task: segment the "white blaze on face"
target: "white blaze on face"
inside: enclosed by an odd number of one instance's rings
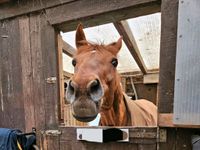
[[[96,50],[92,50],[94,51],[91,51],[91,53],[96,53]]]

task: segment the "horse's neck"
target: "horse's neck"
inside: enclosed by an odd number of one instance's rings
[[[114,93],[114,101],[112,107],[110,109],[106,109],[101,111],[101,122],[100,122],[102,126],[106,125],[107,127],[107,125],[114,126],[123,126],[127,124],[127,118],[126,111],[127,113],[125,102],[124,104],[123,96],[123,92],[121,88],[122,87],[118,87],[116,91]],[[108,101],[109,101],[109,99],[105,100]]]

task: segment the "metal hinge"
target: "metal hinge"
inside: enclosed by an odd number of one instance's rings
[[[41,133],[49,136],[59,136],[61,133],[61,131],[57,130],[48,130],[44,131],[41,131]]]
[[[165,129],[159,129],[159,142],[166,142],[167,140],[167,130]]]
[[[52,84],[56,83],[57,78],[55,77],[50,77],[46,79],[46,82]]]

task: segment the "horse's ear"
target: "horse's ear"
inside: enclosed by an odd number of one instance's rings
[[[76,47],[79,48],[79,47],[84,45],[87,43],[83,41],[86,41],[86,39],[83,29],[83,25],[81,23],[77,26],[76,33],[75,41],[76,43]]]
[[[118,53],[122,46],[122,41],[123,37],[122,36],[117,40],[119,41],[112,43],[108,45],[111,46],[115,48],[116,49],[112,50],[112,53],[115,55]]]
[[[120,37],[116,43],[115,46],[118,50],[119,51],[121,49],[122,45],[122,41],[123,37],[121,35]]]

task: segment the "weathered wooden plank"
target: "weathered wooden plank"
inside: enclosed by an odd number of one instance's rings
[[[46,136],[47,144],[47,150],[60,150],[60,140],[59,136],[54,136],[48,135]]]
[[[131,74],[133,75],[129,74],[131,75],[121,75],[121,78],[127,78],[128,80],[129,77],[129,80],[127,82],[127,84],[131,84],[131,83],[130,79],[131,77],[134,84],[141,83],[143,83],[143,74],[142,73],[140,74],[135,74],[137,75]]]
[[[183,129],[179,128],[177,131],[176,142],[176,150],[192,150],[192,146],[191,142],[192,144],[191,140],[193,134],[194,136],[198,130],[199,131],[200,130],[190,129]]]
[[[79,149],[84,150],[100,150],[104,149],[115,150],[138,150],[138,146],[137,144],[125,143],[118,143],[114,142],[108,143],[93,143],[87,142],[81,141],[83,142],[77,141],[61,141],[60,143],[60,147],[61,149],[59,150],[75,150]],[[154,150],[156,150],[155,148]]]
[[[139,144],[138,146],[138,150],[157,150],[157,145],[156,144],[152,145],[154,144]]]
[[[72,57],[73,57],[74,53],[75,55],[76,50],[70,45],[63,40],[62,41],[63,47],[62,48],[64,53],[69,56]]]
[[[59,84],[59,99],[60,97],[59,108],[60,112],[59,113],[59,118],[63,120],[64,118],[64,83],[63,68],[63,58],[62,60],[63,56],[63,42],[62,38],[60,34],[57,35],[58,46],[57,50],[58,58],[58,68]]]
[[[24,109],[22,95],[22,84],[21,71],[20,50],[19,29],[18,19],[13,19],[15,20],[10,20],[5,22],[1,22],[1,34],[0,32],[1,38],[1,57],[2,63],[0,64],[2,85],[1,96],[1,100],[3,108],[0,125],[2,127],[18,128],[22,130],[24,130],[25,126],[24,121]]]
[[[118,22],[114,22],[114,25],[117,30],[119,33],[119,34],[123,36],[123,40],[128,48],[132,56],[136,62],[138,66],[142,72],[143,74],[147,74],[147,69],[145,64],[141,55],[138,47],[133,34],[132,33],[127,21],[122,21]]]
[[[178,125],[173,123],[173,113],[161,113],[160,115],[159,113],[158,122],[159,127],[171,127],[178,128],[176,127],[187,128],[200,128],[200,125],[184,124],[186,125]]]
[[[144,78],[143,83],[146,84],[158,83],[159,81],[159,74],[157,73],[150,73],[145,75],[144,74]]]
[[[3,5],[0,5],[0,20],[25,14],[37,11],[41,11],[45,9],[46,8],[54,7],[55,6],[62,5],[66,3],[69,3],[75,1],[75,0],[42,0],[28,0],[30,1],[24,0],[20,0],[18,1],[12,1]],[[1,0],[4,1],[10,1],[8,0]]]
[[[41,43],[41,26],[40,21],[41,23],[40,16],[41,15],[36,15],[38,14],[34,15],[31,15],[30,18],[30,43],[31,47],[32,71],[33,81],[32,88],[33,96],[35,111],[35,121],[36,127],[39,131],[40,130],[45,128],[45,99],[44,82],[43,63]]]
[[[2,25],[4,25],[3,22],[0,22],[0,46],[1,44],[0,53],[0,119],[4,121],[4,106],[5,108],[4,103],[3,88],[2,78],[3,74],[2,75],[3,71],[2,65],[3,63],[3,52],[2,48],[3,50],[5,46],[5,44],[3,44],[5,39],[3,38],[6,34],[7,35],[5,31],[5,27]],[[0,123],[1,125],[2,127],[2,123]],[[4,35],[3,37],[1,36]]]
[[[167,140],[168,141],[159,143],[159,149],[164,150],[175,150],[176,148],[176,138],[177,134],[176,133],[176,129],[170,128],[160,128],[166,130],[167,130],[167,138],[166,136]]]
[[[71,3],[48,9],[46,9],[47,16],[49,20],[49,22],[53,25],[57,25],[56,27],[65,32],[67,31],[74,30],[79,22],[82,22],[86,28],[87,27],[102,24],[110,22],[113,22],[126,19],[128,18],[135,17],[152,13],[160,11],[160,0],[123,0],[125,1],[117,0],[113,1],[101,0],[82,0],[78,1],[75,1]],[[78,10],[79,11],[74,11],[74,10]]]
[[[74,74],[64,71],[63,70],[63,75],[66,77],[71,78],[73,75]]]
[[[174,90],[175,69],[175,65],[176,47],[177,28],[178,8],[178,0],[172,0],[174,1],[168,0],[164,0],[162,1],[161,14],[161,23],[162,21],[161,28],[161,39],[160,60],[160,69],[158,98],[159,112],[162,113],[171,113],[173,110]]]
[[[154,103],[155,104],[156,104],[157,96],[157,84],[147,84],[145,85],[142,83],[138,84],[135,84],[136,89],[137,93],[139,99],[146,99]]]
[[[19,22],[20,38],[20,51],[21,57],[22,75],[23,94],[24,105],[25,121],[25,131],[27,132],[31,132],[33,127],[35,127],[35,116],[34,103],[35,99],[33,99],[33,93],[32,86],[33,82],[32,77],[32,58],[30,42],[30,34],[29,21],[29,17],[26,16],[24,17],[19,18]]]
[[[199,132],[199,130],[197,129],[192,129],[176,128],[161,128],[167,130],[167,141],[165,142],[159,143],[159,149],[164,150],[191,150],[192,148],[191,139],[192,135],[193,135]]]
[[[46,129],[53,129],[57,128],[59,121],[58,116],[59,111],[58,107],[59,103],[58,86],[58,66],[57,45],[57,41],[55,29],[50,25],[44,13],[43,15],[40,15],[41,31],[41,35],[40,39],[41,43],[42,61],[42,70],[44,74],[42,82],[44,83],[45,102],[44,107],[45,105],[45,115]],[[47,83],[46,80],[50,77],[56,77],[56,79],[55,83]]]
[[[173,115],[172,113],[161,113],[163,114],[159,114],[158,119],[158,126],[161,127],[174,127],[174,125],[172,121]]]
[[[47,142],[46,135],[44,133],[40,133],[40,134],[37,138],[37,140],[40,144],[40,149],[43,150],[48,150],[48,149],[47,145],[48,147]]]
[[[90,150],[95,149],[97,150],[102,149],[121,150],[130,150],[128,149],[138,150],[138,148],[143,149],[141,148],[147,149],[151,147],[152,149],[156,150],[156,136],[157,128],[139,128],[123,127],[125,128],[129,128],[130,132],[129,130],[130,135],[131,133],[130,142],[125,143],[121,142],[100,143],[94,143],[81,141],[77,141],[76,136],[76,128],[74,127],[62,127],[60,129],[62,133],[60,136],[60,145],[61,149],[63,149],[67,147],[67,149],[77,149]],[[145,138],[142,138],[142,136],[145,136]],[[98,128],[100,127],[95,127]]]
[[[71,141],[71,143],[68,141],[60,141],[60,150],[72,150],[73,146],[71,145],[73,144]],[[83,149],[81,148],[77,148],[81,150]]]

